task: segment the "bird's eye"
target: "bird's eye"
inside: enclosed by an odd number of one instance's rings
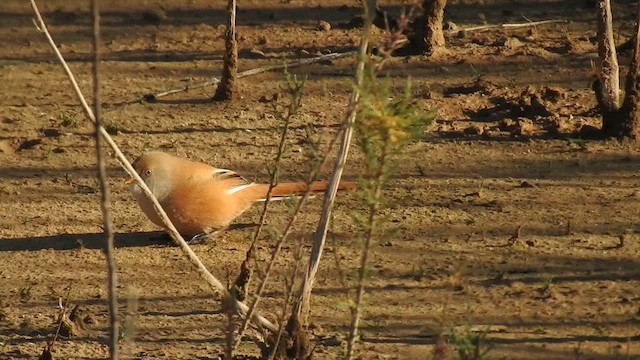
[[[144,171],[143,174],[143,175],[147,177],[151,175],[151,171],[152,170],[148,169]]]

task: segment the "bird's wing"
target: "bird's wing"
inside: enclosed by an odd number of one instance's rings
[[[225,184],[226,191],[228,195],[231,195],[247,188],[254,185],[254,182],[248,180],[244,178],[238,174],[230,170],[224,169],[214,169],[213,174],[214,179],[221,182]]]

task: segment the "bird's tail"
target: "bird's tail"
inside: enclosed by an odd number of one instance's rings
[[[272,191],[271,196],[271,200],[279,200],[293,196],[299,196],[304,195],[309,189],[311,193],[317,193],[324,192],[328,186],[328,181],[316,181],[308,185],[304,182],[288,183],[282,183],[275,186]],[[348,190],[357,188],[357,184],[353,182],[349,182],[341,181],[338,187],[338,190]],[[265,185],[265,198],[260,199],[259,201],[266,201],[266,191],[268,191],[268,185]]]

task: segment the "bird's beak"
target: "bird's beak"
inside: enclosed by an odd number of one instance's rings
[[[137,182],[135,178],[131,178],[127,180],[126,179],[125,184],[131,186],[129,185],[133,185],[137,183]]]

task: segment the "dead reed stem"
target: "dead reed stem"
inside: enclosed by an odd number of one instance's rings
[[[314,235],[314,240],[307,271],[303,282],[302,289],[296,310],[298,317],[305,312],[305,320],[301,322],[306,325],[306,314],[309,309],[309,304],[311,293],[322,254],[325,244],[331,213],[339,185],[346,162],[352,138],[354,125],[357,115],[357,107],[360,97],[360,89],[363,82],[365,64],[367,59],[367,54],[369,42],[369,34],[372,22],[370,9],[375,9],[375,0],[362,1],[365,8],[365,21],[359,47],[355,78],[356,85],[350,99],[349,106],[345,121],[346,126],[342,136],[339,151],[324,199],[318,227]]]
[[[103,139],[100,134],[100,130],[103,126],[102,117],[101,94],[100,61],[101,61],[100,44],[100,21],[99,0],[92,0],[93,33],[93,110],[95,118],[94,126],[95,130],[94,134],[97,160],[97,175],[99,182],[101,197],[101,208],[103,219],[103,229],[106,239],[104,252],[106,257],[108,274],[107,278],[108,282],[109,314],[109,352],[111,360],[117,360],[119,351],[118,344],[118,311],[117,288],[117,279],[116,264],[114,256],[114,238],[112,217],[110,209],[109,190],[108,186],[103,145]]]

